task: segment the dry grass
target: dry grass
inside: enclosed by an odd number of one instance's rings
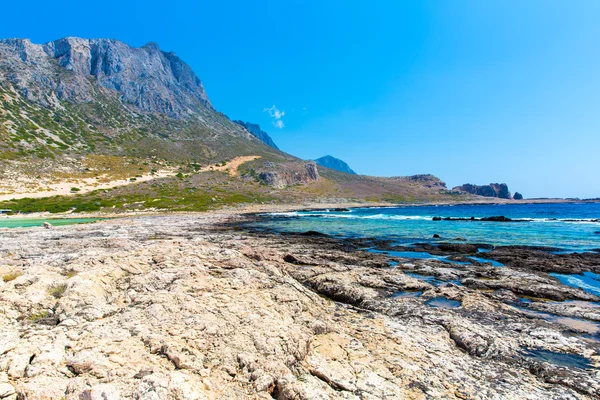
[[[77,275],[78,273],[79,272],[73,269],[69,269],[61,272],[61,274],[69,279]]]
[[[3,281],[5,282],[9,282],[14,280],[23,274],[22,273],[21,271],[14,271],[3,275]]]
[[[49,287],[47,291],[50,295],[57,299],[61,298],[65,292],[67,288],[67,284],[62,283],[64,284],[56,284]]]

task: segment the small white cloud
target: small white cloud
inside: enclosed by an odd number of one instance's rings
[[[263,112],[268,112],[269,114],[273,119],[272,124],[276,127],[280,129],[284,127],[285,127],[281,117],[285,116],[285,111],[282,111],[278,109],[274,104],[272,107],[263,109]]]

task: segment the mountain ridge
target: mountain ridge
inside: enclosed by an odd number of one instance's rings
[[[132,47],[125,43],[114,39],[85,39],[73,37],[68,37],[41,44],[34,44],[28,39],[0,39],[0,55],[3,59],[3,68],[0,72],[4,78],[19,88],[28,100],[48,105],[35,86],[52,90],[59,99],[80,103],[93,100],[93,87],[90,78],[94,79],[100,86],[120,93],[124,102],[134,106],[141,111],[157,112],[177,118],[184,118],[200,111],[201,106],[213,109],[201,81],[189,66],[173,53],[162,51],[156,43],[151,42],[139,48]],[[64,71],[55,71],[55,66],[63,67]]]
[[[326,155],[314,160],[317,164],[334,170],[351,174],[356,175],[356,172],[353,171],[346,162],[330,155]]]
[[[278,147],[268,133],[260,129],[260,125],[242,121],[240,120],[234,120],[233,122],[244,127],[246,129],[255,137],[267,145],[276,149],[280,149]]]

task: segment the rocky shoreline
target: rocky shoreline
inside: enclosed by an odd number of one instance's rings
[[[600,254],[569,255],[528,248],[496,248],[476,256],[502,263],[502,267],[469,259],[477,245],[450,243],[409,249],[446,256],[447,260],[409,259],[392,255],[407,249],[371,239],[338,239],[312,232],[303,234],[283,234],[253,230],[244,225],[253,217],[231,213],[124,218],[54,228],[0,229],[0,272],[7,278],[0,282],[0,399],[47,399],[272,399],[480,399],[503,398],[526,399],[591,399],[600,397],[600,308],[598,296],[562,284],[547,272],[600,271]],[[365,250],[373,246],[383,250],[382,254]]]

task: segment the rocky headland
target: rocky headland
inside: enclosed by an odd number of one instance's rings
[[[488,185],[481,185],[481,186],[470,184],[466,184],[459,186],[453,188],[453,191],[472,194],[485,197],[491,197],[503,199],[514,199],[506,183],[491,183]],[[522,200],[523,196],[516,191],[514,200]]]
[[[519,248],[493,248],[477,254],[478,245],[443,241],[411,249],[444,255],[448,260],[408,259],[392,255],[404,249],[371,239],[338,239],[315,232],[284,234],[255,230],[245,225],[257,217],[223,213],[156,216],[117,219],[64,227],[0,230],[0,325],[0,399],[164,399],[438,399],[481,399],[500,398],[529,399],[591,399],[600,396],[600,363],[598,333],[599,299],[584,291],[565,286],[547,272],[600,271],[600,254],[551,254],[545,249]],[[466,258],[474,254],[504,264],[500,267]],[[363,249],[374,247],[390,253],[374,253]]]

